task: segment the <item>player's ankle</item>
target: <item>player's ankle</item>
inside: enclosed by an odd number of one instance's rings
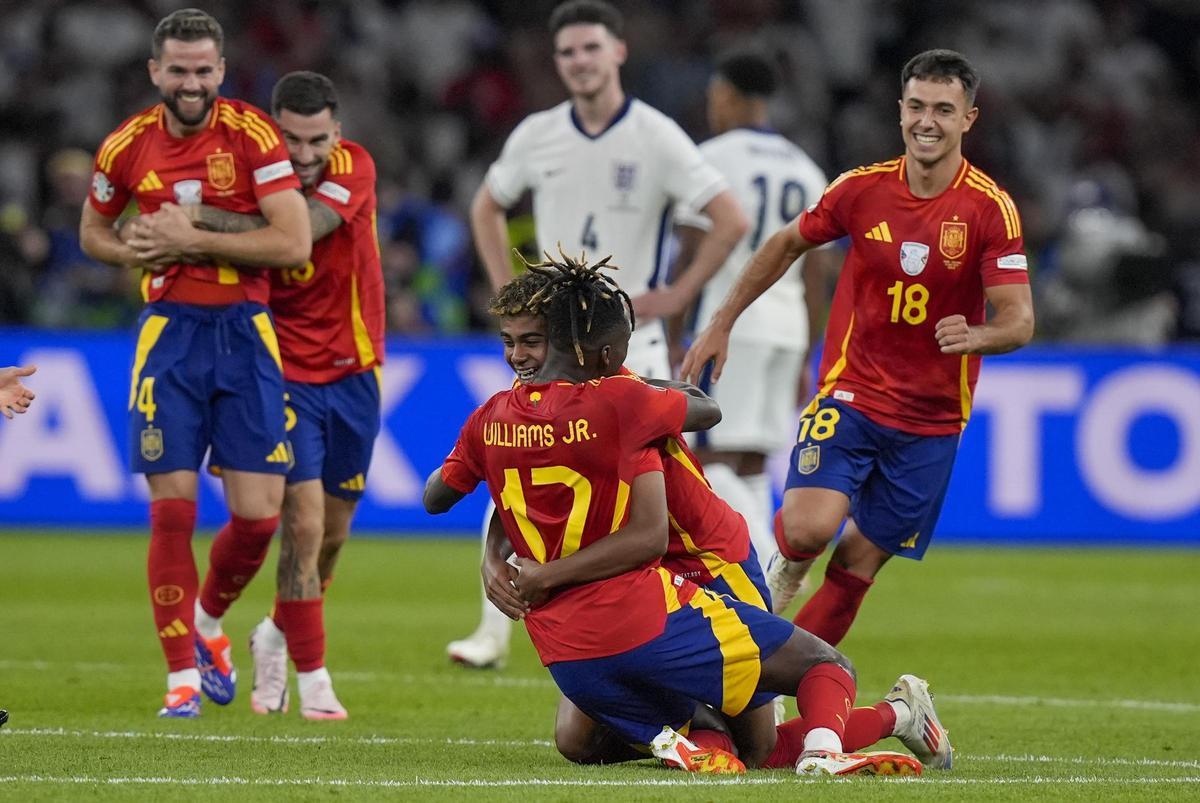
[[[302,697],[309,693],[312,689],[323,682],[327,683],[331,683],[331,677],[326,667],[322,666],[310,671],[297,672],[298,689]]]
[[[202,637],[209,640],[220,637],[223,633],[222,622],[221,617],[215,617],[206,612],[198,599],[196,600],[194,611],[194,621],[196,629]]]
[[[199,670],[193,667],[191,668],[169,672],[167,678],[167,687],[168,691],[184,686],[190,687],[197,690],[201,689],[201,683]]]

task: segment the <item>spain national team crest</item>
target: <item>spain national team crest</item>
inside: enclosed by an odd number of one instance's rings
[[[967,223],[960,221],[942,221],[941,226],[941,231],[939,243],[939,251],[946,260],[958,260],[967,252]]]
[[[637,164],[632,162],[617,162],[614,166],[614,185],[617,191],[624,193],[631,192],[634,188],[636,178]]]
[[[226,152],[216,152],[207,156],[208,182],[217,190],[225,190],[232,187],[236,179],[235,163],[233,154]]]
[[[903,272],[910,276],[918,276],[925,268],[928,261],[930,248],[926,244],[906,241],[900,246],[900,262]]]
[[[800,450],[797,461],[797,469],[801,475],[807,475],[811,474],[817,470],[819,466],[820,456],[820,445],[811,445]]]
[[[141,434],[140,447],[141,454],[144,459],[152,462],[158,460],[163,454],[164,450],[163,431],[156,427],[151,426],[144,429]]]

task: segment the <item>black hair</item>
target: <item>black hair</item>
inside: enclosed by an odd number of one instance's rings
[[[216,19],[204,11],[193,8],[183,8],[175,11],[160,20],[154,30],[152,40],[152,55],[155,60],[161,59],[163,44],[168,39],[190,42],[212,39],[219,54],[223,54],[223,29]]]
[[[551,34],[556,35],[562,28],[577,24],[599,24],[604,26],[611,35],[619,39],[623,33],[624,20],[620,11],[614,6],[604,0],[568,0],[555,8],[550,16],[548,26]]]
[[[901,72],[901,96],[909,80],[931,80],[950,84],[956,77],[961,83],[966,95],[968,107],[972,106],[980,83],[980,75],[962,53],[946,49],[931,49],[918,54],[907,62]]]
[[[534,264],[526,263],[530,272],[542,276],[546,285],[529,299],[526,309],[535,314],[542,315],[546,318],[548,343],[560,351],[573,349],[580,366],[585,365],[584,350],[594,350],[616,331],[632,331],[634,316],[630,299],[611,277],[601,272],[602,268],[617,269],[609,263],[611,255],[589,266],[584,255],[576,260],[564,254],[560,247],[561,260],[556,260],[546,253],[544,261]]]
[[[530,309],[530,302],[551,280],[544,274],[530,270],[518,275],[501,287],[494,297],[489,301],[488,310],[490,314],[499,317],[509,317],[527,314],[532,315],[539,314]]]
[[[284,109],[305,116],[316,115],[328,107],[333,118],[337,116],[338,104],[338,96],[332,81],[324,75],[309,71],[294,71],[281,77],[272,90],[271,107],[272,114],[276,116]]]
[[[715,74],[730,84],[741,94],[749,97],[768,98],[774,93],[778,85],[778,76],[776,70],[768,59],[756,53],[747,51],[739,51],[723,55],[718,59],[715,70]]]

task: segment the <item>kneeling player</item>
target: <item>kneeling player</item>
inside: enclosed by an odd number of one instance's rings
[[[666,545],[667,513],[662,472],[642,469],[658,456],[645,445],[681,430],[688,397],[625,377],[598,378],[619,368],[630,329],[622,295],[593,272],[568,262],[552,282],[546,308],[551,349],[538,379],[555,380],[500,393],[471,416],[453,453],[427,483],[426,506],[432,513],[446,510],[485,477],[499,507],[522,569],[509,575],[519,594],[532,603],[525,621],[533,642],[562,690],[579,708],[632,744],[648,745],[664,726],[683,727],[699,700],[734,716],[758,702],[754,695],[796,694],[803,719],[801,771],[919,773],[918,763],[900,754],[844,755],[842,741],[855,690],[848,661],[822,641],[759,609],[703,589],[656,566]],[[776,747],[773,721],[767,718],[769,733],[748,763],[760,765]]]

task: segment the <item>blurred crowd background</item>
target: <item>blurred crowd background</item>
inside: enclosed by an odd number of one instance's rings
[[[774,55],[786,80],[773,108],[775,126],[807,150],[831,177],[850,167],[894,157],[902,148],[898,127],[899,70],[908,57],[931,46],[962,50],[982,73],[979,122],[966,139],[965,153],[1011,192],[1019,205],[1032,264],[1041,338],[1055,341],[1152,344],[1200,338],[1200,2],[1180,0],[617,0],[627,17],[625,90],[671,115],[698,141],[705,139],[704,94],[713,57],[727,48],[753,46]],[[379,230],[389,297],[388,328],[404,334],[445,334],[485,328],[486,282],[474,256],[466,216],[468,202],[507,135],[523,116],[563,100],[545,24],[555,0],[307,0],[141,0],[0,1],[0,323],[60,328],[131,326],[140,305],[130,273],[94,263],[81,254],[76,230],[96,146],[121,120],[158,100],[145,69],[154,23],[175,8],[196,4],[218,17],[226,31],[227,78],[221,93],[268,108],[271,86],[286,71],[309,68],[329,75],[341,91],[343,134],[366,145],[379,164]],[[530,241],[533,224],[524,208],[511,221],[514,242]]]

